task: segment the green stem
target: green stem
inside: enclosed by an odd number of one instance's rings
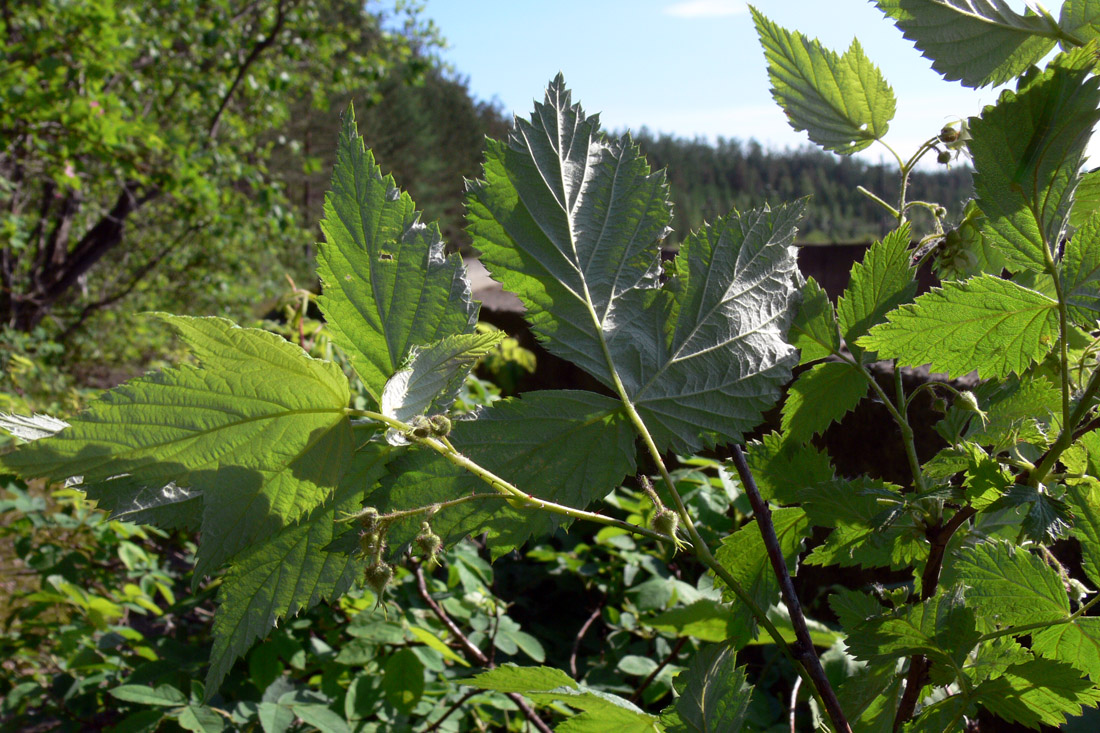
[[[897,218],[901,217],[901,214],[898,210],[874,193],[862,186],[857,186],[857,191],[880,205],[888,211],[892,217]]]
[[[918,457],[916,453],[914,432],[908,421],[908,402],[905,395],[900,365],[895,360],[894,367],[894,378],[897,403],[899,409],[897,413],[900,419],[899,425],[902,435],[903,444],[913,477],[914,487],[919,494],[925,492],[925,487]]]
[[[1100,602],[1100,593],[1067,617],[1051,621],[1041,622],[1012,627],[983,635],[978,639],[977,644],[1005,636],[1026,634],[1032,631],[1070,623],[1085,615],[1092,608]]]
[[[628,532],[664,542],[672,542],[672,538],[644,527],[600,514],[577,509],[573,507],[542,499],[522,491],[511,483],[461,454],[442,438],[428,437],[414,440],[418,443],[433,449],[449,461],[471,473],[499,492],[501,496],[507,500],[576,519],[581,519],[622,529]],[[365,410],[348,410],[351,413],[379,421],[396,430],[406,434],[410,427],[403,422],[376,412]],[[409,512],[412,513],[429,509],[431,505]]]

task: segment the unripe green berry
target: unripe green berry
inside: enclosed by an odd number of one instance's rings
[[[424,439],[430,437],[433,431],[431,422],[426,416],[418,415],[409,422],[410,428],[408,432],[409,437],[416,439]]]
[[[944,165],[949,164],[952,160],[952,155],[950,151],[940,151],[937,156],[937,162]]]
[[[675,512],[662,506],[651,518],[651,526],[654,531],[674,538],[678,527],[679,517]]]
[[[365,579],[367,584],[380,599],[383,594],[385,589],[391,581],[393,577],[393,569],[388,563],[377,561],[367,567],[365,571]]]
[[[377,530],[379,518],[379,513],[377,509],[373,507],[366,507],[359,515],[359,522],[365,533],[368,533]]]
[[[417,549],[422,557],[432,560],[442,547],[442,541],[440,537],[433,532],[428,522],[423,522],[421,526],[421,530],[414,540]]]
[[[430,417],[429,419],[432,434],[438,437],[445,437],[451,432],[452,426],[451,420],[445,414],[438,414]]]
[[[938,135],[940,141],[946,143],[952,143],[958,140],[959,136],[959,129],[951,125],[945,125],[941,130],[939,136]]]
[[[376,531],[364,531],[360,533],[360,547],[363,554],[369,556],[374,556],[378,554],[383,545],[382,535]]]
[[[981,412],[979,404],[975,395],[969,391],[962,391],[959,394],[954,404],[961,409],[973,412]]]

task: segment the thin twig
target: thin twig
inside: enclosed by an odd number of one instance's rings
[[[685,644],[688,637],[680,637],[669,653],[647,677],[642,682],[636,689],[629,699],[633,703],[638,701],[644,691],[653,681],[665,667],[675,659]]]
[[[600,617],[602,610],[602,598],[600,604],[596,607],[580,629],[575,637],[571,651],[569,664],[571,673],[574,679],[578,679],[577,660],[577,656],[580,644],[584,636],[595,621]]]
[[[422,733],[428,733],[438,729],[441,724],[452,714],[456,711],[471,698],[482,691],[476,688],[472,688],[451,705],[443,715],[428,727],[423,730]]]
[[[459,642],[465,655],[472,661],[479,665],[490,669],[496,667],[491,659],[467,638],[441,606],[431,596],[422,567],[417,563],[415,570],[419,595],[425,602],[444,626]],[[544,723],[525,698],[517,693],[505,693],[519,708],[529,722],[542,733],[553,733],[552,729]]]
[[[792,688],[789,705],[789,725],[791,733],[797,733],[796,724],[796,719],[797,701],[802,681],[802,677],[797,677]]]
[[[810,677],[836,730],[840,733],[851,731],[838,700],[814,650],[814,644],[789,573],[771,518],[769,507],[760,494],[740,446],[732,445],[732,459],[744,489],[749,498],[775,575],[778,579],[782,598],[789,612],[797,643],[792,650]]]

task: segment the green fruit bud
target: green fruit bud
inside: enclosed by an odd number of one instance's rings
[[[381,534],[376,531],[368,532],[363,530],[360,534],[360,547],[363,554],[369,556],[375,556],[383,546],[383,540]]]
[[[952,155],[950,151],[940,151],[937,156],[937,162],[941,164],[945,165],[949,164],[952,160]]]
[[[375,593],[381,599],[385,589],[391,581],[393,577],[393,569],[388,563],[377,561],[367,567],[365,571],[365,579],[367,584]]]
[[[980,413],[980,407],[976,397],[971,391],[961,391],[954,404],[963,410]]]
[[[433,431],[432,425],[429,419],[422,415],[418,415],[409,422],[410,428],[408,432],[408,437],[415,439],[424,439],[430,437]]]
[[[445,437],[451,432],[452,424],[450,419],[445,414],[438,414],[430,417],[429,420],[432,434],[438,437]]]
[[[945,125],[941,130],[938,137],[941,142],[948,143],[952,143],[958,140],[959,136],[959,130],[955,127],[951,125]]]
[[[678,528],[679,516],[673,511],[666,508],[662,507],[651,517],[651,526],[654,531],[674,538]]]
[[[379,513],[377,509],[373,507],[366,507],[359,515],[359,521],[361,526],[365,532],[371,532],[377,530],[379,519]]]
[[[434,560],[435,556],[442,547],[442,541],[440,537],[433,532],[428,522],[423,522],[421,526],[421,530],[414,540],[414,542],[420,555],[429,560]]]

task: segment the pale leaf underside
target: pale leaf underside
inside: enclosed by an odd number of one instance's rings
[[[666,230],[670,211],[663,176],[651,174],[639,150],[627,138],[609,141],[600,134],[597,117],[588,117],[571,99],[559,76],[529,120],[518,120],[508,143],[490,143],[484,170],[485,180],[470,185],[468,196],[469,225],[483,262],[500,281],[524,301],[532,327],[551,351],[577,364],[614,390],[623,389],[639,410],[660,446],[688,452],[722,439],[737,440],[776,399],[794,361],[794,352],[784,339],[797,298],[798,275],[791,243],[802,204],[729,216],[686,240],[663,288],[657,288],[660,269],[658,243]]]

